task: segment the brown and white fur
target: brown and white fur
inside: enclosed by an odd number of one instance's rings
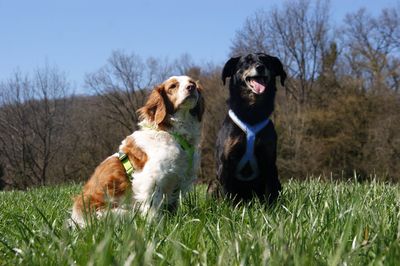
[[[145,105],[138,110],[141,120],[138,125],[141,128],[125,138],[118,149],[126,154],[135,169],[131,183],[117,154],[108,157],[97,167],[89,180],[85,185],[81,194],[75,197],[70,224],[77,225],[83,227],[86,223],[84,216],[85,212],[95,212],[99,217],[103,214],[105,209],[110,208],[114,212],[127,212],[120,204],[124,196],[131,195],[132,208],[138,208],[143,213],[154,214],[163,203],[170,209],[176,209],[179,195],[188,191],[196,178],[200,163],[199,145],[201,128],[201,121],[204,110],[204,102],[199,83],[187,76],[173,76],[153,89]],[[179,133],[195,148],[192,160],[188,154],[173,137],[172,133]]]

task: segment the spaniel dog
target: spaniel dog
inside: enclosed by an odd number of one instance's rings
[[[128,204],[136,207],[143,213],[155,213],[162,205],[173,211],[177,206],[179,195],[188,191],[196,178],[199,167],[200,156],[198,147],[200,139],[201,121],[204,109],[204,104],[200,84],[187,76],[173,76],[153,89],[145,105],[138,110],[140,116],[139,129],[124,139],[119,147],[119,152],[105,159],[95,170],[93,174],[85,185],[81,194],[75,197],[70,224],[77,225],[82,227],[86,225],[85,213],[95,212],[100,217],[108,207],[114,212],[126,212],[122,199],[128,197]]]
[[[216,149],[217,176],[222,188],[223,194],[238,201],[243,200],[248,200],[256,196],[262,200],[273,202],[277,197],[281,188],[276,165],[276,158],[277,136],[275,129],[270,117],[273,111],[276,88],[275,82],[278,75],[283,86],[286,75],[282,65],[278,58],[261,53],[254,53],[244,56],[231,58],[226,63],[222,72],[222,78],[224,85],[227,78],[230,78],[229,89],[229,111],[218,134]]]

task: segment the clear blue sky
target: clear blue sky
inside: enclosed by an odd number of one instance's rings
[[[107,0],[0,0],[0,81],[10,77],[13,72],[18,69],[24,72],[30,72],[36,68],[46,64],[55,65],[67,74],[68,79],[76,85],[78,90],[82,90],[84,74],[92,72],[103,66],[113,50],[122,50],[129,53],[134,52],[145,58],[150,56],[174,59],[185,53],[191,55],[194,61],[200,64],[208,62],[219,64],[227,59],[230,46],[236,30],[240,29],[246,19],[259,9],[267,9],[279,5],[283,0],[205,0],[199,1],[167,0]],[[340,23],[346,13],[365,7],[373,14],[378,14],[382,8],[399,6],[399,0],[331,0],[331,12],[334,22]]]

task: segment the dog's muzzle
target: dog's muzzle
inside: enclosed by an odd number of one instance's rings
[[[265,67],[260,65],[252,68],[244,74],[244,79],[246,83],[247,86],[256,94],[261,94],[265,92],[267,88],[268,78],[265,72],[266,71]]]

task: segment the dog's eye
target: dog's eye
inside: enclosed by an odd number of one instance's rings
[[[176,90],[177,86],[177,84],[172,84],[168,87],[167,92],[169,94],[175,93],[173,92]]]

